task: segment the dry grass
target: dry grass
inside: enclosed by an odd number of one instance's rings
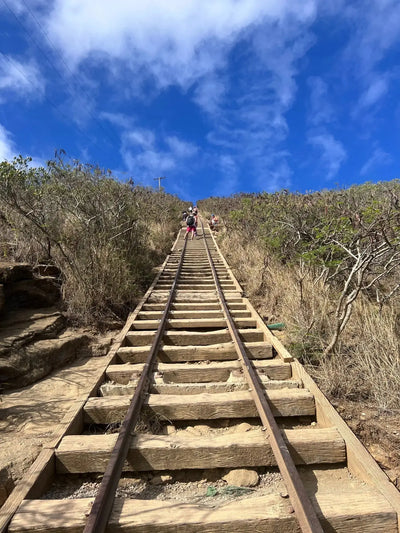
[[[228,239],[226,235],[220,239],[220,245],[227,259],[251,300],[266,322],[283,322],[287,325],[284,341],[291,352],[305,363],[322,388],[330,397],[343,398],[355,400],[362,399],[383,409],[400,408],[400,345],[395,302],[381,310],[364,296],[357,300],[350,320],[341,338],[336,352],[330,357],[322,357],[322,351],[328,342],[332,328],[336,296],[332,289],[316,278],[313,272],[290,265],[282,265],[270,259],[256,243],[244,243],[239,235],[233,234]]]

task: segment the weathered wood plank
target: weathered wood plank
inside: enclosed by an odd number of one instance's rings
[[[229,377],[231,372],[241,368],[239,360],[231,361],[192,364],[182,363],[157,363],[155,370],[161,373],[165,382],[205,382],[226,381]],[[291,377],[291,368],[289,364],[273,360],[271,361],[254,361],[254,365],[260,374],[273,379],[287,379]],[[131,380],[132,375],[137,376],[141,374],[144,364],[129,364],[109,365],[107,369],[107,378],[118,383],[127,383]]]
[[[198,292],[194,290],[192,291],[187,290],[183,291],[177,291],[174,303],[179,304],[196,301],[196,306],[201,303],[219,303],[215,290],[211,291],[198,293]],[[155,303],[166,302],[168,297],[169,292],[165,290],[153,290],[152,293],[146,303]],[[243,299],[240,293],[233,291],[224,293],[229,305],[233,303],[242,303]]]
[[[189,284],[179,283],[178,282],[177,288],[178,290],[183,291],[187,290],[188,291],[209,291],[214,289],[215,285],[212,284],[202,285],[194,283]],[[234,289],[234,285],[229,284],[222,284],[223,291],[224,290],[233,291]],[[162,289],[163,287],[161,284],[157,285],[156,289]]]
[[[195,361],[216,361],[237,359],[237,354],[232,341],[229,342],[202,346],[172,346],[164,345],[158,353],[158,357],[161,361],[168,362]],[[150,345],[130,346],[121,347],[118,351],[118,357],[124,362],[130,362],[135,363],[144,362],[150,350]],[[244,345],[250,358],[255,359],[267,359],[272,358],[272,346],[264,342],[249,342]]]
[[[25,498],[34,490],[36,490],[35,496],[38,497],[38,490],[43,489],[47,489],[53,480],[55,471],[55,457],[54,450],[48,449],[43,449],[40,453],[23,478],[23,482],[19,482],[10,495],[0,510],[0,531],[6,531],[9,522],[16,511]]]
[[[228,330],[220,330],[210,331],[204,336],[204,332],[188,331],[175,331],[167,330],[164,335],[163,339],[165,344],[182,346],[205,345],[223,343],[232,341]],[[143,346],[151,344],[156,332],[140,331],[130,331],[126,336],[126,341],[133,346]],[[252,329],[239,329],[239,334],[245,342],[260,342],[264,340],[264,336],[262,330]]]
[[[188,395],[184,396],[178,395],[149,395],[148,400],[144,407],[144,411],[149,411],[162,418],[170,420],[200,420],[230,418],[246,418],[258,416],[256,407],[249,392],[241,391],[227,393]],[[274,416],[311,416],[315,414],[315,409],[313,397],[309,392],[303,389],[285,389],[276,391],[272,390],[267,393]],[[129,397],[119,397],[93,398],[89,399],[85,406],[85,422],[104,424],[117,423],[123,419],[129,404]]]
[[[25,497],[36,497],[52,480],[54,473],[54,452],[53,447],[57,446],[62,437],[66,434],[80,430],[83,426],[83,406],[85,398],[81,397],[73,404],[60,423],[56,425],[53,432],[55,436],[53,440],[47,443],[45,447],[17,485],[3,506],[0,511],[0,532],[6,531],[8,523],[22,501]],[[104,380],[107,366],[117,358],[117,352],[132,324],[136,319],[143,306],[150,296],[163,270],[170,261],[171,256],[167,256],[162,266],[156,269],[157,273],[150,287],[138,303],[135,309],[129,316],[124,327],[116,337],[107,355],[104,359],[104,365],[95,373],[88,396],[96,394],[99,386]],[[172,249],[176,249],[179,238],[178,234]]]
[[[190,394],[213,393],[218,393],[240,391],[245,391],[249,390],[249,384],[243,379],[235,379],[235,381],[219,382],[197,383],[180,384],[174,383],[163,383],[162,379],[157,379],[155,383],[150,384],[150,393],[156,394],[169,394],[174,395],[178,394],[185,395]],[[101,396],[116,396],[127,395],[132,396],[135,392],[138,380],[134,380],[127,384],[106,383],[101,386],[100,393]],[[274,390],[288,388],[300,388],[302,384],[300,380],[272,380],[261,377],[261,384],[265,390]]]
[[[166,328],[183,329],[214,328],[222,328],[226,327],[226,320],[223,318],[199,318],[190,316],[183,319],[168,319]],[[132,325],[131,330],[157,330],[160,320],[136,320]],[[239,317],[234,319],[236,326],[242,328],[255,328],[257,324],[256,320],[252,318],[243,318]]]
[[[316,405],[316,412],[318,423],[323,426],[336,426],[346,443],[347,455],[347,463],[349,471],[356,477],[360,479],[372,487],[376,487],[397,512],[400,518],[400,493],[385,474],[349,427],[330,403],[314,381],[301,364],[296,360],[291,363],[294,375],[303,381],[304,385],[309,387],[315,397]],[[399,521],[399,532],[400,530],[400,519]]]
[[[223,318],[223,313],[221,309],[209,310],[200,310],[196,309],[194,310],[188,306],[186,310],[174,310],[170,311],[169,316],[170,319],[184,319],[188,320],[195,319],[202,319],[209,318],[218,319]],[[163,312],[162,310],[156,310],[152,311],[141,311],[138,316],[138,320],[157,320],[161,319]],[[251,313],[246,310],[232,310],[231,313],[234,318],[247,318],[251,317]]]
[[[229,502],[215,508],[172,501],[126,499],[122,501],[116,499],[108,528],[114,533],[203,533],[275,533],[279,532],[292,533],[299,533],[298,525],[289,501],[275,494],[241,500],[239,509],[237,501]],[[390,505],[375,491],[355,490],[351,492],[316,494],[317,503],[316,508],[325,531],[341,533],[397,533],[397,518]],[[34,532],[39,533],[82,533],[93,499],[84,498],[76,500],[28,500],[24,502],[9,528],[10,533]]]
[[[267,466],[276,466],[276,461],[269,443],[262,430],[253,430],[242,433],[216,434],[198,437],[182,432],[168,436],[160,435],[137,435],[132,440],[124,471],[172,470],[216,468],[237,468]],[[65,436],[56,452],[56,470],[60,473],[104,472],[112,450],[118,435]],[[336,429],[324,429],[286,430],[284,434],[289,445],[289,449],[296,464],[331,464],[344,462],[346,458],[344,441]]]
[[[223,318],[223,314],[221,310],[194,310],[189,307],[186,310],[170,311],[169,316],[170,319],[185,319],[189,320],[193,318],[197,319],[200,318],[205,319],[203,318],[211,319],[209,318],[218,319]],[[158,311],[142,311],[138,316],[138,320],[159,320],[162,316],[163,312],[162,310]]]

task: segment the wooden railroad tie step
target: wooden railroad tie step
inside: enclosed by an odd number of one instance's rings
[[[168,395],[150,394],[144,407],[144,412],[151,412],[162,419],[171,420],[198,420],[234,418],[249,418],[259,416],[250,392],[245,391],[224,393],[188,395]],[[289,417],[294,416],[315,416],[315,409],[314,398],[309,391],[301,389],[268,390],[268,396],[273,414],[277,416]],[[120,422],[126,414],[130,401],[130,397],[120,396],[114,397],[90,398],[87,402],[84,409],[85,413],[84,418],[86,423],[108,424]]]
[[[201,278],[202,279],[194,277],[184,277],[186,278],[179,277],[178,282],[178,286],[186,287],[189,289],[195,286],[207,286],[211,288],[215,289],[215,285],[213,279]],[[159,289],[162,285],[169,287],[172,283],[174,279],[165,279],[162,278],[158,280],[156,287]],[[233,282],[228,279],[222,279],[220,280],[222,288],[229,287],[233,287],[233,291],[235,286]]]
[[[207,275],[202,275],[187,273],[181,273],[179,277],[179,281],[182,282],[201,284],[213,284],[213,277],[211,273]],[[172,273],[171,275],[163,275],[159,278],[158,282],[164,282],[168,283],[174,281],[175,277]],[[228,282],[233,283],[231,279],[230,279],[228,275],[223,274],[218,277],[221,282]]]
[[[187,273],[181,273],[179,277],[179,281],[182,282],[201,284],[213,283],[213,278],[211,273],[207,275],[202,275]],[[171,275],[163,275],[157,280],[160,282],[170,283],[170,282],[174,281],[175,277],[172,273]],[[232,284],[233,282],[229,275],[225,274],[221,274],[217,276],[219,280],[224,283],[228,283]]]
[[[299,533],[298,525],[289,500],[277,494],[259,496],[226,503],[214,508],[175,501],[128,499],[115,501],[109,524],[110,530],[116,533],[172,533],[208,533],[217,531],[224,533],[248,533],[252,532],[275,533],[279,531],[287,533]],[[380,533],[398,533],[397,515],[388,502],[379,494],[371,490],[361,488],[356,490],[316,494],[316,509],[326,532]],[[75,533],[82,532],[94,498],[83,498],[72,500],[25,500],[11,522],[9,529],[10,533],[32,532],[41,533]]]
[[[141,434],[132,438],[124,470],[133,471],[233,468],[243,468],[267,466],[276,466],[276,460],[265,434],[260,428],[242,433],[215,434],[202,436],[195,436],[182,431],[168,436]],[[65,436],[56,451],[56,468],[58,473],[104,472],[118,435]],[[343,463],[346,459],[345,443],[336,428],[322,429],[309,429],[286,430],[284,434],[294,461],[297,465],[310,464],[332,464]]]
[[[220,393],[240,391],[248,391],[249,387],[244,378],[240,379],[235,378],[235,381],[219,382],[187,383],[164,383],[162,378],[154,380],[150,385],[150,393],[156,394],[186,395],[208,393]],[[101,386],[100,391],[100,396],[117,396],[126,395],[133,396],[136,390],[138,379],[127,384],[106,383]],[[260,382],[265,391],[289,388],[300,388],[302,383],[298,380],[271,380],[268,378],[262,377]]]
[[[200,283],[196,283],[196,280],[191,281],[179,280],[177,286],[177,290],[187,291],[191,291],[196,290],[196,291],[201,290],[205,292],[213,290],[216,290],[215,285],[212,281],[204,284]],[[229,281],[221,280],[221,287],[224,292],[234,292],[237,290],[235,284]],[[156,289],[158,290],[162,289],[162,287],[157,285]]]
[[[223,318],[200,318],[186,317],[183,319],[171,318],[167,320],[167,327],[177,329],[218,328],[222,328],[227,327],[227,321]],[[131,330],[157,330],[160,320],[137,320],[132,323]],[[234,321],[237,328],[257,328],[257,323],[256,319],[250,318],[246,318],[234,317]]]
[[[208,362],[194,364],[180,363],[158,363],[154,369],[161,374],[165,382],[190,383],[226,381],[233,371],[239,371],[241,368],[240,361],[230,361],[207,363]],[[278,360],[267,361],[255,361],[254,366],[257,370],[260,376],[264,376],[270,379],[277,379],[282,380],[291,378],[291,368],[290,364],[281,362]],[[106,372],[107,378],[116,382],[125,384],[139,376],[143,370],[145,364],[120,364],[118,365],[109,365]]]
[[[223,312],[221,309],[215,310],[203,310],[193,309],[192,305],[183,310],[172,310],[168,315],[169,319],[186,319],[187,323],[193,319],[219,319],[223,318]],[[154,311],[141,311],[136,318],[139,320],[160,320],[164,312],[156,310]],[[251,318],[251,312],[247,310],[232,310],[231,315],[235,318]]]
[[[167,330],[164,334],[163,339],[165,344],[179,346],[183,346],[206,345],[224,343],[231,341],[231,335],[227,329],[221,329],[219,330],[209,331],[206,335],[202,332],[190,331],[179,331]],[[126,336],[126,341],[133,346],[142,346],[151,345],[156,331],[143,331],[137,330],[128,332]],[[264,340],[264,332],[258,329],[250,329],[239,329],[239,335],[244,342],[260,342]]]
[[[188,302],[192,304],[195,302],[197,309],[200,303],[219,303],[217,296],[216,290],[205,292],[206,291],[200,293],[195,290],[187,290],[185,291],[177,291],[174,305],[184,303],[187,305]],[[149,304],[156,303],[166,302],[169,295],[169,291],[163,290],[153,290],[147,301]],[[225,293],[225,298],[229,306],[234,303],[242,303],[243,301],[242,295],[237,291],[230,291]]]
[[[197,346],[188,345],[180,346],[164,345],[158,353],[158,358],[164,362],[197,361],[216,361],[237,359],[237,355],[233,341],[216,344]],[[133,346],[125,346],[120,348],[117,353],[119,358],[124,362],[139,363],[145,361],[150,350],[151,346],[144,343],[143,345]],[[269,359],[273,357],[272,346],[266,342],[244,342],[245,348],[250,358],[255,359]],[[280,360],[278,364],[283,364]]]
[[[222,305],[216,300],[212,302],[196,302],[195,307],[197,311],[204,310],[204,311],[211,310],[220,310]],[[140,308],[144,311],[162,311],[165,309],[165,305],[162,303],[146,303]],[[182,311],[187,311],[188,309],[192,309],[193,305],[191,302],[183,302],[179,303],[173,303],[171,306],[171,310]],[[228,306],[231,311],[236,310],[246,310],[247,308],[246,303],[237,302],[239,303],[233,302]]]

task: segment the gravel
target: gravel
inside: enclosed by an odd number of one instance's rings
[[[222,469],[220,470],[167,472],[136,474],[137,477],[123,477],[120,481],[116,496],[123,498],[141,499],[172,500],[178,502],[199,504],[211,507],[215,507],[227,501],[239,500],[267,494],[285,491],[285,488],[280,473],[274,469],[261,473],[263,469],[259,469],[260,479],[258,486],[253,488],[236,487],[230,486],[220,478],[229,470]],[[48,492],[41,499],[63,499],[94,498],[101,482],[101,476],[60,476]]]

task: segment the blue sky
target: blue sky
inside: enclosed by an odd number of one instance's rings
[[[64,149],[70,157],[111,169],[120,179],[153,186],[158,175],[167,177],[162,183],[167,191],[189,200],[240,192],[273,191],[285,188],[300,192],[399,177],[400,71],[400,0],[95,0],[0,0],[0,161],[21,154],[31,156],[37,165],[53,157],[56,149]]]

